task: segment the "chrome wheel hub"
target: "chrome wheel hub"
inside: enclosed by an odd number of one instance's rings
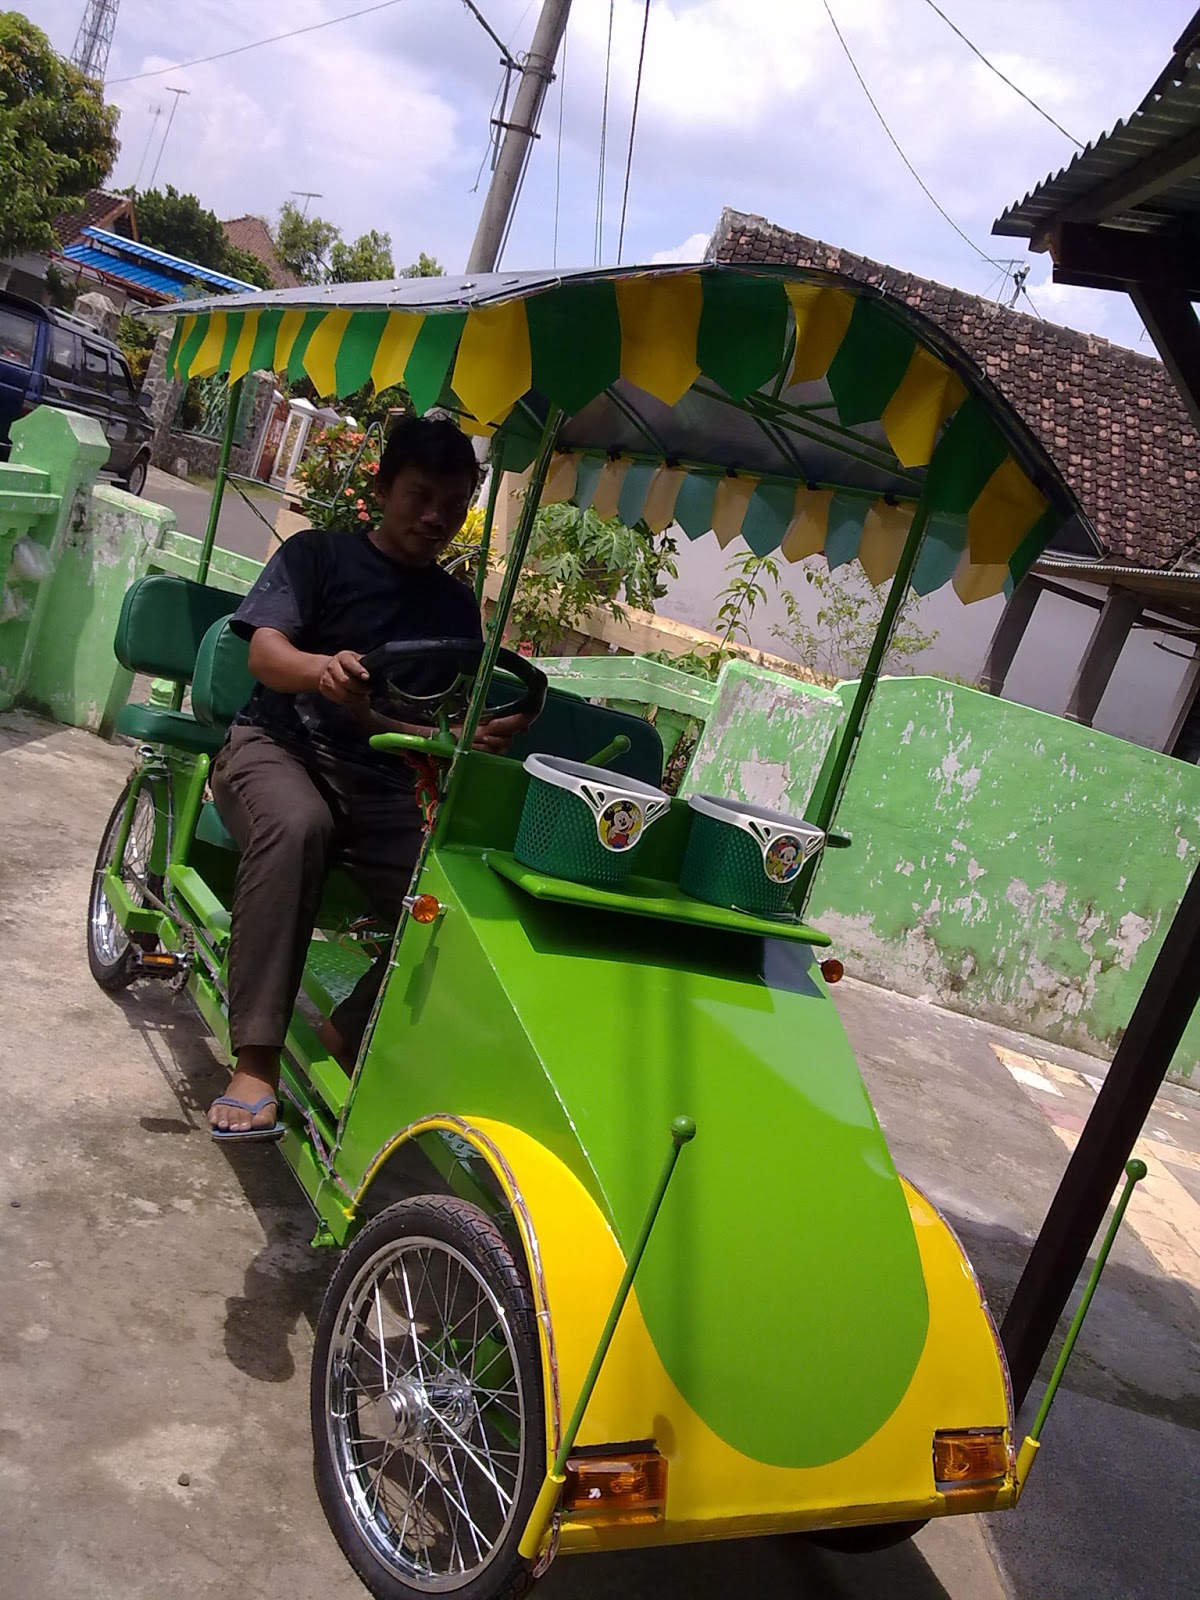
[[[376,1438],[395,1444],[427,1441],[438,1426],[459,1430],[466,1426],[473,1414],[473,1402],[470,1383],[460,1374],[454,1374],[426,1386],[415,1378],[401,1377],[371,1406],[371,1421]]]

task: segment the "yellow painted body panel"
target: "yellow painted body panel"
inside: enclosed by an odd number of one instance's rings
[[[904,1183],[929,1292],[930,1324],[925,1348],[907,1393],[886,1426],[850,1456],[819,1468],[781,1469],[756,1462],[725,1444],[685,1401],[662,1367],[638,1309],[635,1284],[577,1441],[584,1446],[652,1439],[669,1461],[667,1519],[661,1524],[604,1530],[564,1523],[562,1549],[613,1548],[819,1526],[926,1517],[957,1510],[956,1502],[936,1492],[932,1471],[932,1439],[938,1428],[1011,1427],[1007,1380],[976,1280],[953,1234],[922,1194]],[[574,1405],[625,1263],[616,1241],[596,1204],[573,1174],[552,1154],[514,1127],[480,1121],[478,1130],[502,1152],[536,1231],[554,1339],[563,1415]],[[1011,1501],[1011,1482],[970,1503],[971,1510],[998,1509]],[[748,1363],[763,1333],[749,1308],[730,1308],[746,1315]]]

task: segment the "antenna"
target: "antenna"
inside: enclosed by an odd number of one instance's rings
[[[301,215],[306,216],[308,207],[308,202],[314,198],[324,198],[322,193],[310,191],[301,191],[291,190],[291,194],[304,199],[304,204]]]
[[[133,187],[135,191],[138,189],[142,172],[151,147],[156,129],[157,119],[163,114],[163,108],[160,104],[150,108],[151,127],[141,161],[138,168]]]
[[[104,83],[120,0],[88,0],[77,36],[71,60],[85,75]]]
[[[176,97],[169,116],[167,125],[150,180],[149,188],[153,190],[156,175],[171,129],[179,103],[179,97],[191,93],[187,89],[175,87],[167,87],[166,92],[175,95]]]

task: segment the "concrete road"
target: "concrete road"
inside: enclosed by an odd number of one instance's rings
[[[256,490],[251,495],[252,504],[267,519],[265,524],[233,488],[229,487],[224,495],[216,542],[222,547],[257,560],[264,560],[271,542],[269,523],[273,524],[279,501],[278,495]],[[174,510],[181,531],[200,538],[205,532],[212,490],[212,484],[181,479],[155,468],[150,468],[143,497]]]
[[[313,1323],[332,1259],[309,1248],[313,1220],[277,1154],[215,1147],[207,1138],[202,1109],[224,1083],[223,1070],[188,1004],[157,988],[107,998],[90,981],[83,952],[84,909],[95,846],[129,764],[129,751],[16,713],[0,717],[0,1058],[9,1109],[0,1161],[0,1593],[15,1600],[161,1600],[170,1595],[348,1600],[363,1593],[326,1529],[312,1487],[306,1392]],[[912,1545],[874,1557],[840,1558],[783,1539],[560,1563],[538,1592],[551,1600],[724,1600],[735,1591],[762,1600],[1002,1600],[1179,1600],[1200,1593],[1200,1423],[1194,1252],[1200,1119],[1195,1096],[1170,1090],[1152,1118],[1157,1201],[1121,1241],[1030,1489],[1017,1514],[931,1524]],[[1101,1068],[1095,1062],[846,980],[838,1000],[901,1167],[931,1193],[965,1235],[994,1303],[1001,1310],[1066,1156],[1066,1139]]]

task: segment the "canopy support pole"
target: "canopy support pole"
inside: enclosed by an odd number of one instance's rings
[[[505,572],[487,640],[459,741],[457,754],[470,749],[486,703],[486,695],[494,670],[536,517],[564,414],[560,408],[552,405],[542,430],[538,452],[532,467],[519,520],[505,558]]]
[[[493,533],[494,521],[503,473],[503,451],[502,446],[492,464],[492,472],[479,551],[479,567],[474,587],[477,601],[482,607]]]
[[[894,575],[870,652],[839,737],[827,756],[804,817],[827,833],[833,824],[860,739],[862,728],[889,648],[891,644],[923,543],[931,514],[926,504],[919,502]],[[819,865],[825,854],[822,850],[800,875],[793,899],[798,914],[803,915]]]
[[[227,478],[229,461],[244,382],[244,378],[239,378],[228,391],[228,404],[207,524],[197,569],[197,581],[202,584],[207,583]]]

